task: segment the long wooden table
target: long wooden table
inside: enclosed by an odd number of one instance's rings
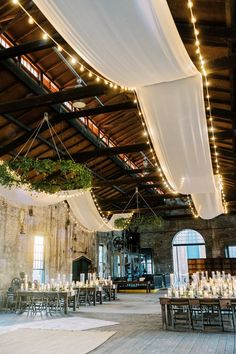
[[[220,308],[223,309],[230,309],[232,303],[236,310],[236,298],[209,298],[211,297],[203,298],[202,297],[196,298],[179,298],[161,297],[160,299],[162,317],[162,321],[163,329],[167,329],[171,327],[172,321],[172,317],[171,310],[172,300],[179,300],[179,302],[187,303],[190,307],[199,306],[199,309],[202,303],[206,303],[208,305],[206,306],[211,306],[215,303],[219,304]],[[235,327],[236,325],[236,324],[233,319],[233,323]],[[233,309],[234,317],[235,315],[235,310]]]
[[[59,299],[63,299],[64,314],[68,314],[69,297],[71,301],[72,299],[73,305],[73,311],[77,310],[76,309],[76,293],[73,291],[47,291],[27,290],[18,290],[17,293],[18,301],[17,299],[18,305],[18,309],[20,310],[22,299],[26,297],[30,299],[32,299],[35,297],[44,295],[47,296],[58,295]]]

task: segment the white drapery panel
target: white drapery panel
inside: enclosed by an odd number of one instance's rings
[[[114,222],[105,223],[105,222],[100,215],[94,202],[90,192],[81,190],[60,192],[61,193],[50,194],[28,191],[27,189],[19,188],[12,187],[11,189],[6,188],[0,185],[0,195],[3,197],[13,205],[18,207],[25,206],[38,206],[43,207],[55,204],[67,200],[75,217],[81,225],[90,231],[109,231],[114,230]]]
[[[68,199],[72,196],[76,195],[76,198],[84,192],[82,191],[68,191],[52,194],[46,194],[48,193],[30,191],[26,189],[22,188],[18,188],[12,187],[11,189],[3,187],[4,186],[0,185],[0,195],[5,198],[10,202],[15,205],[36,206],[46,206],[56,204],[64,200]]]
[[[210,152],[209,148],[207,127],[205,123],[205,114],[201,75],[199,74],[185,79],[138,88],[137,93],[153,144],[164,173],[172,187],[177,191],[183,194],[200,193],[214,192],[214,178],[212,172],[212,168]]]
[[[90,192],[84,192],[81,196],[68,199],[68,202],[73,213],[83,226],[90,230],[101,231],[111,231],[112,227],[103,220],[98,211],[95,205],[92,197]]]
[[[114,214],[109,222],[107,223],[102,219],[95,205],[92,197],[90,192],[86,192],[81,195],[82,196],[71,198],[68,201],[70,207],[74,214],[83,226],[91,230],[101,231],[105,231],[103,232],[115,230],[114,221],[118,218],[128,218],[132,216],[132,213]]]
[[[215,189],[213,192],[205,194],[204,193],[192,194],[192,199],[195,206],[197,205],[198,207],[198,211],[202,218],[205,219],[210,219],[215,217],[216,215],[215,214],[219,215],[223,213],[224,211],[222,205],[220,181],[219,176],[215,176]]]
[[[214,200],[219,200],[219,191],[215,185],[210,156],[201,80],[199,74],[190,59],[179,36],[165,0],[52,0],[33,0],[56,29],[84,60],[105,76],[119,84],[131,87],[135,86],[154,147],[168,181],[178,192],[194,194],[194,200],[195,206],[200,216],[207,219],[214,217],[223,212],[222,203],[215,205]]]
[[[67,0],[34,0],[35,3],[56,29],[79,55],[99,72],[111,80],[125,86],[134,87],[153,84],[158,82],[175,80],[196,74],[196,69],[190,60],[176,28],[165,0]]]

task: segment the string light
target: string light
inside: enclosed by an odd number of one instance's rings
[[[188,195],[187,196],[187,203],[193,216],[196,218],[200,217],[199,216],[199,215],[196,211],[193,205],[191,197]]]
[[[102,211],[101,207],[99,205],[96,197],[92,189],[91,188],[90,192],[94,202],[101,217],[102,217],[103,221],[106,225],[107,226],[112,230],[113,229],[112,227],[107,224],[109,224],[109,220],[105,217],[105,215]]]
[[[34,19],[30,16],[28,20],[29,24],[33,24],[34,23]]]
[[[50,37],[48,35],[45,31],[42,36],[43,39],[46,40]]]
[[[155,167],[157,167],[157,173],[158,171],[160,178],[161,176],[161,182],[165,189],[167,189],[170,193],[175,194],[175,195],[179,193],[175,191],[168,182],[164,175],[164,174],[161,167],[158,163],[157,161],[158,161],[156,156],[152,148],[151,147],[150,151],[152,155],[152,159],[154,162]],[[147,139],[146,143],[151,146],[152,145],[150,139],[144,118],[143,117],[141,109],[135,91],[134,92],[134,101],[137,105],[138,112],[138,116],[140,117],[142,125],[144,129],[143,134]]]
[[[119,86],[97,74],[98,73],[94,73],[77,59],[72,55],[65,49],[48,33],[44,30],[44,29],[36,20],[24,7],[18,0],[13,0],[13,4],[18,4],[28,17],[28,21],[33,24],[34,23],[43,33],[42,35],[45,40],[47,39],[51,39],[55,44],[60,52],[62,52],[68,56],[72,64],[79,64],[80,66],[80,70],[81,72],[86,71],[88,72],[88,76],[91,77],[95,77],[95,81],[98,82],[102,82],[106,85],[108,85],[115,90],[119,87],[123,90],[126,91],[133,91],[135,95],[135,93],[134,88],[129,87],[125,86]],[[174,194],[178,194],[179,193],[175,192],[169,184],[164,177],[163,173],[161,176],[162,177],[162,181],[164,185],[170,192]],[[142,114],[140,109],[138,106],[139,112],[138,110],[138,114],[142,120],[142,124],[145,128],[145,123],[142,117]],[[146,143],[150,145],[149,137],[147,133],[146,132],[148,139]],[[156,161],[156,156],[155,156],[153,151],[152,150],[153,158]],[[134,102],[136,103],[138,102],[137,98],[136,96]],[[154,165],[158,167],[157,161]],[[193,18],[193,22],[194,20],[196,18]]]
[[[74,216],[74,215],[68,205],[66,201],[65,202],[64,200],[62,205],[64,206],[68,213],[69,219],[75,224],[77,228],[87,233],[93,233],[97,231],[95,230],[89,230],[83,227]]]
[[[198,55],[201,68],[201,72],[203,77],[203,79],[205,86],[205,90],[206,106],[207,116],[210,123],[210,127],[209,130],[211,133],[210,141],[211,140],[215,143],[215,138],[214,131],[215,131],[213,118],[211,110],[211,106],[209,90],[210,83],[207,78],[207,71],[205,67],[205,62],[201,51],[199,37],[198,39],[199,33],[199,31],[196,26],[196,18],[194,15],[193,6],[193,2],[189,0],[187,2],[187,7],[189,8],[193,29],[195,40],[195,44],[197,47],[196,52]],[[223,182],[222,177],[220,174],[220,166],[218,158],[217,145],[214,143],[213,145],[214,153],[214,160],[216,168],[215,169],[215,173],[220,176],[219,177],[219,186],[218,186],[221,192],[222,201],[224,209],[224,212],[227,213],[228,212],[227,207],[227,203],[225,197]]]
[[[74,66],[77,62],[76,58],[72,56],[70,59],[71,62]]]
[[[98,74],[94,72],[93,72],[82,63],[75,57],[72,55],[64,48],[48,33],[45,30],[37,21],[24,7],[18,0],[13,0],[13,4],[18,4],[28,17],[28,22],[31,24],[35,24],[42,32],[42,36],[45,40],[49,39],[54,42],[57,47],[58,51],[62,52],[68,57],[70,61],[73,65],[78,64],[80,65],[79,71],[82,72],[87,71],[88,76],[90,77],[94,77],[96,82],[98,83],[102,83],[106,85],[109,85],[110,88],[116,90],[119,88],[124,91],[134,91],[134,88],[129,87],[125,86],[118,86],[117,84],[110,81],[104,78]],[[105,218],[104,214],[101,213],[101,217]],[[99,206],[98,209],[99,213],[101,211]],[[89,231],[85,229],[86,233],[87,232]]]
[[[105,84],[105,85],[109,84],[110,87],[116,90],[118,87],[123,90],[126,91],[132,91],[135,89],[130,87],[122,86],[118,85],[104,78],[98,74],[94,72],[92,72],[90,68],[88,68],[82,64],[79,60],[69,53],[66,49],[59,45],[59,43],[48,33],[45,30],[37,21],[25,8],[20,2],[19,0],[12,0],[12,3],[16,5],[16,4],[20,6],[20,7],[25,13],[28,17],[28,22],[31,24],[35,24],[42,32],[42,36],[44,40],[50,39],[54,42],[60,52],[62,52],[68,57],[69,57],[70,62],[74,65],[76,64],[80,64],[80,71],[87,71],[89,77],[95,77],[95,81],[100,83],[101,82]]]

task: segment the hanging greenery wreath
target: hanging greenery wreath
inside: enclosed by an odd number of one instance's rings
[[[136,229],[139,227],[152,227],[159,228],[163,226],[164,220],[159,216],[155,215],[145,216],[147,215],[142,215],[142,216],[127,218],[119,218],[114,221],[114,224],[117,229],[125,230],[129,229],[131,230]]]
[[[42,191],[50,193],[53,193],[64,190],[85,189],[90,188],[92,183],[92,174],[86,167],[71,160],[61,160],[55,161],[48,159],[34,159],[27,157],[18,157],[17,159],[10,161],[3,162],[0,166],[0,184],[11,189],[12,186],[19,187],[26,184],[28,185],[30,189],[37,191]],[[33,178],[32,174],[33,170],[37,176]]]

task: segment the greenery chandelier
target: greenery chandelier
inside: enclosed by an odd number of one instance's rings
[[[16,187],[26,187],[30,190],[41,192],[53,193],[61,191],[80,189],[87,189],[91,187],[92,183],[92,175],[90,170],[84,166],[75,162],[50,123],[48,119],[48,114],[44,113],[44,118],[14,159],[10,161],[2,161],[0,165],[0,184],[7,188]],[[40,159],[28,157],[27,155],[44,121],[48,124],[49,130],[58,156],[58,160],[53,160],[49,158]],[[61,159],[58,148],[55,143],[55,138],[52,133],[52,130],[69,156],[69,159]],[[24,156],[20,156],[21,151],[25,148],[30,139],[33,139]]]
[[[92,183],[92,176],[90,171],[84,166],[74,162],[71,160],[61,160],[55,161],[48,159],[41,160],[25,157],[21,157],[14,160],[3,162],[0,166],[0,184],[7,188],[16,187],[22,187],[24,184],[28,189],[40,192],[54,193],[65,190],[84,189],[90,188]],[[29,178],[33,170],[36,174],[36,178]]]
[[[153,210],[147,203],[143,197],[139,192],[137,186],[135,192],[131,198],[123,211],[124,212],[134,197],[136,197],[136,215],[133,214],[130,218],[124,218],[124,217],[116,219],[114,222],[114,224],[117,229],[126,230],[136,230],[136,232],[139,227],[145,228],[150,227],[159,228],[163,226],[164,221],[162,217],[156,214]],[[140,196],[152,213],[152,215],[140,215],[139,206],[139,196]]]

